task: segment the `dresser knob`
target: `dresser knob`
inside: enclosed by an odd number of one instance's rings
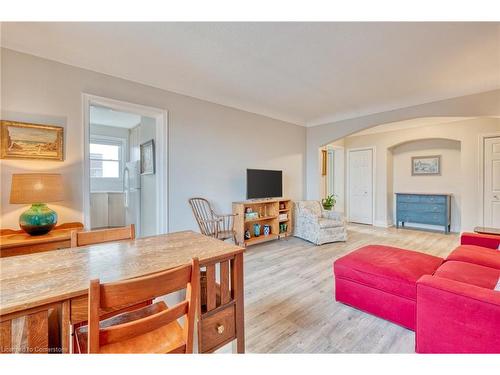
[[[223,334],[223,333],[225,329],[226,328],[222,325],[218,325],[217,327],[217,331],[219,334]]]

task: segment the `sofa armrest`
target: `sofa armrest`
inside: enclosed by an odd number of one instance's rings
[[[500,236],[483,234],[471,233],[465,233],[467,232],[461,234],[461,245],[473,245],[490,248],[494,249],[498,249],[500,242]]]
[[[456,281],[434,276],[426,275],[419,279],[417,283],[416,324],[416,351],[420,353],[500,353],[500,293],[495,291]]]

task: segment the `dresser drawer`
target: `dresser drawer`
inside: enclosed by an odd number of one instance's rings
[[[213,315],[208,312],[209,316],[202,317],[201,322],[201,331],[199,334],[201,335],[200,350],[202,352],[208,352],[216,349],[221,345],[235,337],[235,308],[234,304],[229,305],[221,310],[214,313]]]
[[[406,211],[398,211],[397,216],[397,220],[403,222],[419,223],[423,224],[440,225],[446,225],[447,221],[443,213],[418,213]]]
[[[397,201],[398,203],[403,202],[414,203],[418,203],[419,201],[419,197],[418,195],[404,194],[397,194]]]
[[[412,203],[400,202],[397,206],[397,211],[409,211],[417,213],[429,212],[434,213],[444,213],[446,210],[446,205],[438,203]]]
[[[436,195],[430,195],[426,196],[421,194],[419,202],[422,203],[438,203],[445,204],[447,199],[446,196]]]
[[[445,204],[447,200],[447,196],[439,195],[427,195],[407,194],[398,194],[397,197],[397,202],[400,203],[432,203]]]

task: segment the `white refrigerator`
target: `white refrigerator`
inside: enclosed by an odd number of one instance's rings
[[[125,211],[126,225],[134,224],[137,238],[141,236],[141,186],[140,163],[137,159],[137,161],[127,162],[124,171],[123,181],[124,187],[124,201]]]

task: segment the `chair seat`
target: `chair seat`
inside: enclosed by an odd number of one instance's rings
[[[183,339],[183,329],[176,320],[167,325],[141,335],[120,342],[108,344],[100,347],[100,353],[164,353],[182,353],[186,344]],[[141,319],[167,309],[167,305],[162,301],[137,310],[126,312],[100,322],[100,329]],[[87,353],[88,337],[88,325],[78,327],[75,332],[77,343],[77,348],[80,353]]]
[[[342,220],[337,219],[323,218],[319,218],[319,223],[320,229],[332,228],[339,227],[343,226],[344,224]]]

